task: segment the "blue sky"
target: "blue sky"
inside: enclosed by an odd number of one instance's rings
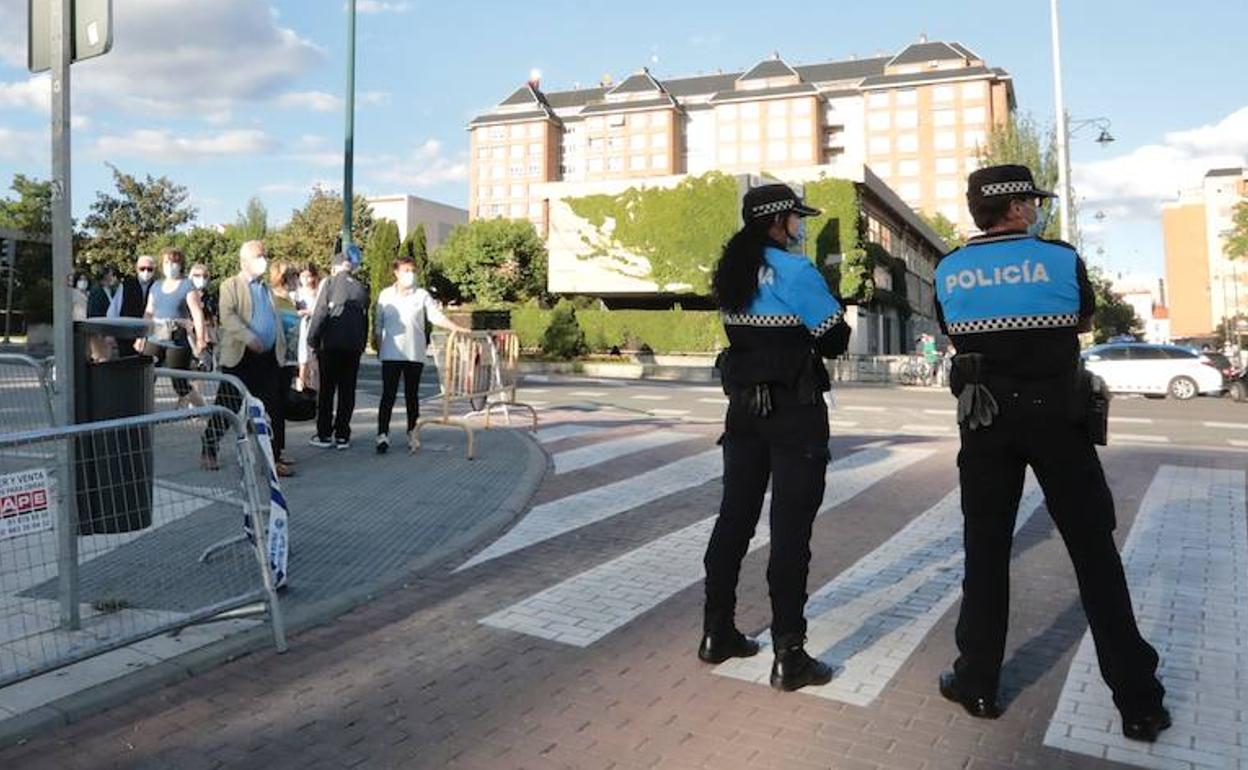
[[[549,91],[649,67],[661,78],[744,68],[776,50],[792,64],[895,52],[925,33],[932,40],[958,40],[1014,76],[1020,110],[1049,125],[1053,119],[1048,3],[951,2],[813,3],[760,10],[747,2],[554,0],[429,3],[412,0],[359,0],[355,188],[368,194],[407,192],[463,206],[467,201],[467,120],[507,96],[536,67]],[[83,217],[96,191],[110,185],[106,160],[131,173],[165,174],[190,188],[202,223],[230,222],[252,194],[262,197],[274,221],[284,221],[316,182],[340,187],[346,7],[338,0],[115,0],[115,48],[110,55],[75,66],[74,215]],[[1065,98],[1073,118],[1108,116],[1117,142],[1101,149],[1089,129],[1071,140],[1076,184],[1083,197],[1089,257],[1116,271],[1163,272],[1159,203],[1198,181],[1207,167],[1248,163],[1248,91],[1242,80],[1242,30],[1248,27],[1248,3],[1206,0],[1182,3],[1066,0],[1061,6]],[[46,80],[25,72],[25,0],[0,0],[0,180],[18,172],[48,176]],[[1099,225],[1090,216],[1098,209],[1107,213]]]

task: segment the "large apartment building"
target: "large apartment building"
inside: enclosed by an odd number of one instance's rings
[[[1227,259],[1224,250],[1228,234],[1232,227],[1232,213],[1236,204],[1248,199],[1248,168],[1213,169],[1205,175],[1200,186],[1180,193],[1178,200],[1163,204],[1162,213],[1171,331],[1175,338],[1212,336],[1225,319],[1248,313],[1248,267]]]
[[[1004,123],[1015,104],[1011,77],[960,44],[920,40],[894,55],[793,66],[776,54],[741,72],[661,80],[644,69],[616,83],[604,82],[597,87],[545,93],[536,79],[520,87],[495,108],[471,120],[470,217],[528,218],[545,234],[549,220],[549,201],[537,192],[550,182],[611,181],[719,171],[746,174],[826,167],[831,177],[867,165],[912,207],[929,214],[939,212],[968,232],[974,228],[965,207],[965,176],[977,166],[978,149],[993,126]]]

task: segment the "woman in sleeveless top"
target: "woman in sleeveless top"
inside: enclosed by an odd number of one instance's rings
[[[150,290],[145,317],[154,322],[154,331],[150,338],[147,352],[167,369],[190,370],[201,353],[206,340],[200,292],[183,275],[185,257],[179,249],[165,248],[160,255],[164,279]],[[204,406],[203,398],[186,380],[174,378],[173,387],[179,397],[178,409],[186,405]]]

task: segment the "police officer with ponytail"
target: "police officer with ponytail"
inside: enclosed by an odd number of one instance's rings
[[[1081,369],[1077,333],[1089,329],[1096,301],[1082,260],[1070,244],[1039,238],[1047,218],[1040,211],[1053,194],[1037,189],[1028,167],[1004,164],[980,169],[969,176],[967,197],[971,215],[983,234],[942,258],[935,277],[940,324],[956,346],[950,385],[958,400],[961,446],[958,461],[964,519],[965,575],[956,636],[959,658],[938,683],[941,694],[978,718],[998,717],[997,691],[1007,629],[1011,544],[1026,468],[1030,466],[1042,488],[1049,512],[1070,554],[1103,675],[1122,717],[1122,732],[1127,738],[1152,742],[1171,722],[1162,702],[1165,691],[1155,675],[1159,657],[1138,630],[1113,532],[1115,525],[1114,505],[1094,444],[1104,444],[1107,409],[1103,383]]]
[[[804,652],[806,587],[813,520],[823,497],[830,435],[824,394],[831,386],[822,359],[844,353],[850,335],[840,303],[832,296],[822,275],[800,251],[804,237],[803,218],[819,214],[782,183],[753,188],[743,196],[743,227],[727,242],[713,277],[714,296],[721,310],[729,345],[717,361],[729,400],[723,437],[724,489],[719,514],[705,554],[704,635],[697,655],[708,664],[759,653],[759,645],[736,629],[734,618],[739,570],[757,524],[769,478],[771,482],[770,553],[767,574],[772,610],[771,634],[775,651],[770,685],[786,692],[831,681],[832,669]]]

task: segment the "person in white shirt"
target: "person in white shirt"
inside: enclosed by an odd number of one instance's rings
[[[401,257],[394,262],[395,283],[380,293],[375,308],[375,345],[382,363],[383,388],[378,414],[377,454],[385,453],[389,447],[389,426],[400,377],[404,380],[408,435],[415,428],[419,415],[418,388],[426,358],[426,321],[452,331],[465,331],[462,327],[449,320],[442,312],[438,304],[425,289],[416,286],[415,262],[409,257]]]

